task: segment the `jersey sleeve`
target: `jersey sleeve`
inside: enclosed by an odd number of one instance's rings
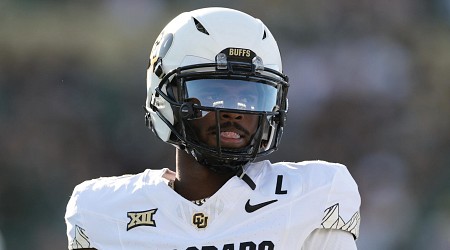
[[[325,207],[324,213],[321,225],[323,229],[336,229],[349,232],[353,235],[355,239],[359,237],[360,215],[360,208],[361,200],[357,185],[355,181],[345,166],[336,164],[337,171],[334,177]]]
[[[80,190],[80,185],[75,188],[66,208],[65,220],[67,228],[68,246],[68,250],[83,249],[97,249],[92,246],[91,241],[86,231],[85,226],[83,220],[83,215],[81,209],[79,208]]]
[[[302,250],[313,250],[320,249],[325,250],[329,249],[336,250],[357,250],[356,244],[351,234],[347,232],[341,230],[329,229],[316,229],[311,233],[305,241],[301,249]]]

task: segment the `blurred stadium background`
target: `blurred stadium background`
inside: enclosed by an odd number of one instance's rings
[[[48,250],[66,249],[64,216],[65,206],[74,186],[86,179],[139,172],[146,168],[174,167],[174,148],[158,141],[144,125],[142,106],[145,100],[145,72],[149,53],[153,43],[163,26],[180,12],[208,6],[220,6],[236,8],[262,19],[277,38],[284,61],[284,70],[291,80],[288,124],[280,150],[269,157],[273,161],[295,161],[319,159],[346,164],[358,183],[363,200],[361,236],[357,243],[361,250],[450,249],[450,0],[329,0],[194,1],[170,0],[95,1],[8,0],[0,2],[0,232],[0,249],[15,250],[25,249]]]

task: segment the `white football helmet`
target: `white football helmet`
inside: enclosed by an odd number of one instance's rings
[[[150,56],[147,72],[146,124],[160,139],[177,147],[192,155],[198,162],[217,171],[234,170],[260,156],[268,154],[276,150],[281,138],[287,110],[288,77],[282,73],[282,65],[280,53],[276,41],[268,29],[260,20],[239,11],[225,8],[204,8],[181,14],[172,20],[161,32],[153,46]],[[221,112],[229,112],[258,115],[259,124],[249,146],[239,149],[228,149],[220,146],[219,133],[217,133],[217,146],[211,147],[199,141],[190,128],[188,121],[198,119],[208,112],[215,112],[217,116]],[[216,86],[224,86],[231,88],[242,85],[251,85],[258,100],[250,101],[246,98],[231,98],[220,92],[201,97],[203,90]],[[220,122],[216,119],[216,128],[220,131]]]

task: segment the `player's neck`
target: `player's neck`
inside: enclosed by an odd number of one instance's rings
[[[175,187],[175,191],[188,200],[194,200],[206,198],[211,196],[219,190],[234,174],[219,174],[199,164],[192,156],[181,150],[177,150],[176,159],[177,159]]]

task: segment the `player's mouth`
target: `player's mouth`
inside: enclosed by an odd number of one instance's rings
[[[220,143],[222,147],[231,148],[238,148],[246,146],[248,142],[250,134],[248,130],[238,123],[227,122],[222,124],[221,123],[219,136]],[[211,143],[216,144],[217,137],[217,133],[216,126],[211,126],[208,130],[210,137]]]
[[[226,131],[222,131],[219,136],[221,144],[223,147],[236,148],[244,146],[246,142],[244,133],[237,131],[232,131],[228,130]],[[216,137],[216,132],[211,133],[211,135],[214,136],[214,141]]]
[[[222,143],[230,143],[234,144],[243,142],[243,139],[239,133],[230,131],[225,131],[220,133],[220,139]]]

